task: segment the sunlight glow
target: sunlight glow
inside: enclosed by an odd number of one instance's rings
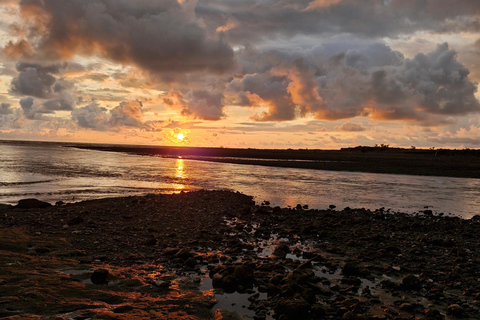
[[[180,132],[177,136],[177,137],[179,140],[183,140],[184,139],[184,135],[181,133]]]

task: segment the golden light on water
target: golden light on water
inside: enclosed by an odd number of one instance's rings
[[[179,180],[175,185],[175,189],[178,191],[184,190],[185,189],[185,185],[182,183],[185,178],[187,178],[186,173],[184,169],[184,160],[180,158],[179,157],[176,161],[175,165],[176,169],[175,174],[175,178],[179,179]]]
[[[186,178],[184,170],[184,163],[183,159],[180,158],[176,160],[176,172],[175,176],[176,178],[180,178],[182,179]]]

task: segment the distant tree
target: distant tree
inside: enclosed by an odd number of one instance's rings
[[[417,148],[415,146],[411,146],[411,150],[415,150]]]

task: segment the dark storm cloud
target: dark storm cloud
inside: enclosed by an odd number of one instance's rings
[[[49,114],[53,114],[57,111],[70,111],[74,109],[75,105],[74,99],[68,90],[70,85],[62,80],[58,81],[54,75],[59,75],[68,67],[68,63],[44,64],[40,64],[24,62],[20,62],[16,64],[18,75],[12,79],[11,83],[10,92],[15,95],[20,96],[29,96],[20,100],[20,104],[24,114],[27,119],[46,119],[35,115]]]
[[[24,114],[27,119],[34,119],[35,117],[35,113],[33,108],[34,100],[32,97],[27,97],[26,98],[22,98],[19,102]]]
[[[368,116],[375,119],[416,121],[428,125],[443,123],[442,117],[464,115],[480,111],[480,104],[475,95],[478,86],[468,78],[469,70],[457,60],[456,53],[445,44],[439,45],[436,50],[426,54],[417,54],[413,59],[407,59],[387,46],[379,44],[372,44],[367,46],[340,52],[331,49],[332,45],[298,53],[297,57],[279,51],[256,55],[248,54],[248,58],[252,58],[266,71],[247,74],[233,81],[227,86],[227,91],[236,95],[235,101],[241,101],[240,97],[249,97],[251,106],[260,104],[252,98],[259,97],[260,101],[269,105],[269,111],[257,116],[255,120],[280,121],[296,119],[299,110],[301,116],[312,114],[318,119],[336,120],[364,116]],[[326,51],[333,55],[325,55]]]
[[[21,0],[20,5],[25,19],[29,19],[33,25],[29,30],[30,39],[35,45],[38,54],[55,59],[69,59],[78,54],[99,54],[121,63],[133,63],[146,70],[156,73],[170,72],[175,73],[206,70],[215,73],[222,73],[234,66],[234,52],[221,37],[207,35],[206,31],[197,20],[194,13],[194,2],[188,0],[181,4],[175,0],[162,0],[158,1],[148,0],[135,1],[121,0],[74,0],[70,1],[56,0]],[[15,45],[11,43],[5,49]]]
[[[31,63],[20,62],[16,64],[16,68],[19,73],[17,76],[12,79],[11,86],[11,93],[22,96],[26,95],[41,98],[48,98],[52,96],[54,91],[53,87],[56,83],[56,79],[52,74],[57,74],[67,65],[61,64],[44,65]]]
[[[0,116],[5,115],[13,114],[13,110],[11,109],[11,105],[8,103],[0,103]]]
[[[447,0],[425,0],[421,1],[407,0],[365,0],[319,1],[301,0],[291,1],[285,0],[255,1],[233,0],[228,2],[217,0],[200,0],[196,10],[197,14],[204,19],[210,30],[222,29],[231,41],[242,44],[246,41],[252,41],[279,36],[289,37],[300,34],[335,34],[348,33],[368,37],[395,37],[402,34],[409,34],[417,31],[452,32],[463,30],[478,31],[478,15],[480,11],[480,2],[476,0],[451,1]]]

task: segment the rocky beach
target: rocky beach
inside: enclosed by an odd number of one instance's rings
[[[53,205],[33,200],[19,201],[17,206],[0,206],[0,319],[188,319],[346,319],[480,319],[480,215],[467,220],[456,217],[433,214],[428,208],[415,214],[392,212],[383,208],[372,210],[331,207],[327,210],[310,209],[306,203],[292,208],[271,207],[268,202],[255,204],[250,196],[227,191],[198,191],[168,195],[163,194],[94,200],[69,204],[59,203]]]

